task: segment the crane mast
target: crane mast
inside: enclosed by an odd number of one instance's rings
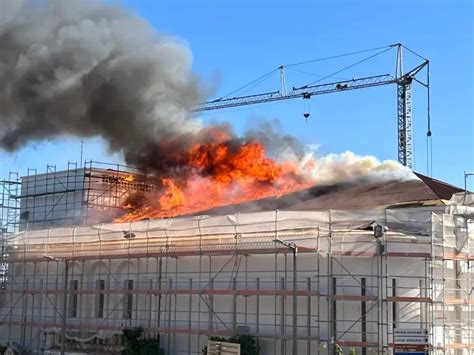
[[[414,68],[403,74],[403,69],[402,44],[397,44],[389,47],[397,47],[397,57],[395,75],[383,74],[315,85],[306,85],[286,91],[286,81],[284,73],[284,66],[279,66],[280,78],[280,89],[276,91],[267,92],[250,95],[227,98],[222,98],[198,104],[192,111],[199,112],[223,109],[242,106],[259,104],[300,98],[308,99],[314,96],[388,85],[393,84],[397,85],[398,158],[399,163],[411,169],[413,168],[413,147],[412,108],[412,83],[414,79],[429,90],[429,84],[419,80],[415,77],[421,70],[429,65],[429,61],[424,58],[422,63]],[[428,130],[428,137],[432,133]]]

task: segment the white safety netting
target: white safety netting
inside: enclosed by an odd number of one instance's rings
[[[285,237],[286,240],[299,239],[299,247],[314,248],[316,238],[331,235],[333,248],[338,238],[344,237],[345,249],[351,250],[366,249],[363,244],[367,241],[373,242],[373,225],[378,224],[385,226],[394,242],[400,241],[400,252],[411,251],[410,238],[418,242],[427,242],[428,236],[443,235],[449,244],[460,246],[461,241],[457,235],[462,235],[463,220],[449,209],[467,206],[452,205],[445,210],[444,206],[395,209],[379,209],[356,211],[273,211],[214,216],[209,215],[140,221],[128,223],[113,223],[90,226],[68,227],[26,231],[20,232],[9,240],[10,253],[15,259],[28,258],[41,258],[45,256],[68,258],[88,256],[145,254],[165,252],[215,251],[220,250],[276,248],[275,239]]]

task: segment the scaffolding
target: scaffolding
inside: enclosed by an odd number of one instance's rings
[[[0,181],[0,243],[1,247],[0,266],[0,288],[4,289],[5,285],[7,272],[6,253],[6,242],[9,236],[13,235],[17,230],[17,217],[20,209],[18,196],[20,195],[20,181],[17,173],[13,172],[9,172],[8,178]]]
[[[397,329],[426,330],[426,342],[421,345],[423,351],[442,354],[472,354],[474,349],[473,316],[473,219],[464,211],[422,207],[395,210],[294,212],[277,211],[221,216],[202,216],[78,227],[26,230],[15,235],[8,243],[8,274],[6,287],[1,291],[5,300],[0,311],[0,340],[3,344],[15,341],[39,353],[60,346],[64,329],[69,350],[119,352],[122,345],[122,328],[142,326],[147,337],[158,337],[167,354],[199,354],[211,336],[253,335],[266,354],[323,354],[334,353],[336,348],[353,348],[360,354],[388,354],[405,348],[408,344],[399,344],[395,335]]]
[[[44,173],[40,173],[35,169],[28,168],[25,175],[19,177],[19,173],[10,173],[9,179],[0,181],[0,221],[3,233],[10,234],[19,230],[51,228],[63,226],[88,225],[112,221],[125,213],[124,202],[131,195],[152,192],[156,190],[155,180],[130,167],[119,164],[109,164],[90,160],[80,167],[76,163],[68,162],[66,170],[57,170],[56,165],[47,165]]]

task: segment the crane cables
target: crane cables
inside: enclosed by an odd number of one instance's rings
[[[246,91],[250,90],[268,78],[270,75],[279,70],[279,66],[278,68],[274,69],[252,81],[232,91],[213,101],[219,101],[227,98],[231,95],[233,95],[238,92],[246,88],[248,88]]]
[[[317,62],[334,59],[350,56],[364,53],[371,52],[378,50],[383,50],[392,48],[398,45],[396,44],[392,45],[390,45],[381,47],[377,47],[369,49],[352,52],[337,55],[319,58],[300,62],[293,63],[283,66],[286,67],[290,67],[302,65]]]
[[[348,69],[371,59],[397,46],[398,44],[397,44],[357,51],[313,59],[279,66],[253,80],[230,92],[212,101],[220,101],[229,98],[229,96],[233,95],[245,89],[244,93],[249,91],[267,79],[273,74],[282,68],[288,68],[294,71],[309,75],[317,76],[322,78],[301,87],[306,87],[330,78],[339,80],[342,79],[333,76]],[[380,51],[355,63],[349,65],[329,75],[323,75],[306,72],[294,69],[294,67],[312,63],[325,61],[366,53],[373,52],[376,51]]]
[[[344,71],[360,64],[376,57],[377,56],[382,54],[390,50],[393,47],[389,47],[370,56],[345,67],[322,78],[308,84],[305,86],[310,86],[320,82],[324,80],[340,73]]]

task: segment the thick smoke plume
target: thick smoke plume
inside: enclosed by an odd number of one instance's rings
[[[192,57],[187,47],[175,39],[158,33],[146,22],[124,8],[101,1],[31,0],[0,0],[0,149],[13,151],[31,142],[63,136],[91,137],[98,136],[103,138],[111,151],[122,153],[126,162],[158,177],[175,179],[182,189],[189,187],[190,181],[211,178],[208,185],[215,186],[214,182],[240,178],[246,181],[250,178],[272,184],[276,182],[282,183],[281,175],[292,181],[289,186],[297,187],[301,180],[319,182],[339,181],[376,172],[392,172],[398,166],[392,163],[381,163],[371,158],[358,157],[350,153],[339,156],[311,157],[294,137],[281,134],[278,123],[273,121],[248,130],[243,138],[237,137],[228,124],[205,127],[190,113],[193,106],[204,99],[199,82],[191,70]],[[259,145],[266,147],[263,153]],[[277,166],[281,162],[292,163]]]
[[[0,148],[13,151],[32,141],[48,139],[65,135],[84,137],[100,136],[104,138],[111,150],[123,152],[129,163],[141,166],[149,158],[144,152],[160,151],[156,144],[164,137],[185,135],[199,128],[200,122],[189,117],[190,108],[202,99],[197,79],[191,70],[191,54],[187,47],[173,38],[158,34],[148,23],[121,7],[101,2],[84,0],[78,1],[30,1],[2,0],[0,6],[0,129]]]

